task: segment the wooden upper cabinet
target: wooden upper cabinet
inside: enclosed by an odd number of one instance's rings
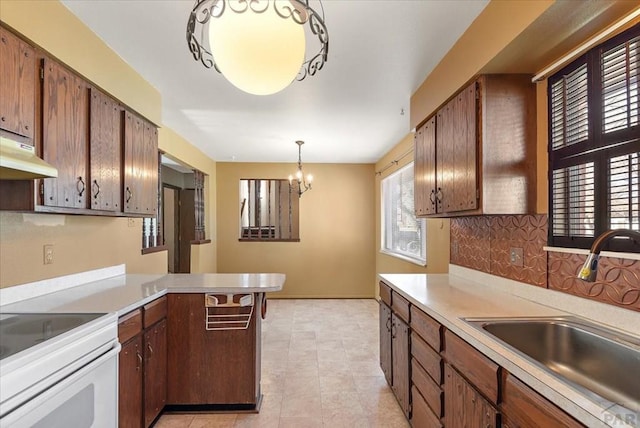
[[[416,133],[415,162],[416,167],[415,192],[416,215],[446,217],[464,215],[495,214],[525,214],[535,212],[536,196],[536,113],[535,88],[528,75],[483,75],[459,92],[420,127]]]
[[[157,128],[133,113],[126,111],[124,119],[125,135],[124,142],[124,212],[153,216],[157,215],[158,175],[158,155]]]
[[[414,163],[414,188],[421,191],[414,191],[414,203],[417,216],[431,215],[436,213],[436,138],[436,118],[434,116],[423,125],[416,132],[414,143],[415,162]]]
[[[476,167],[477,145],[476,122],[476,83],[474,82],[462,91],[442,108],[437,114],[437,135],[436,139],[437,153],[435,160],[437,171],[437,186],[435,194],[438,213],[449,213],[474,209],[477,207],[477,171]]]
[[[0,27],[0,77],[0,129],[26,137],[32,140],[34,136],[35,110],[36,61],[34,48],[29,45],[4,28]]]
[[[42,147],[44,160],[58,168],[58,178],[44,178],[43,205],[56,207],[87,208],[87,194],[91,192],[88,176],[88,118],[89,106],[88,87],[83,80],[61,65],[49,59],[43,59],[43,89],[42,93],[43,135]]]
[[[91,88],[90,117],[90,192],[91,208],[100,210],[115,211],[121,210],[122,187],[121,174],[121,155],[122,151],[121,128],[121,111],[117,102],[94,88]]]

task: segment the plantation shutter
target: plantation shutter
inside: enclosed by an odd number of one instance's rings
[[[549,78],[549,142],[550,216],[549,245],[584,248],[590,247],[595,237],[608,230],[621,228],[640,230],[640,23],[615,38],[595,48],[559,72]],[[640,244],[627,239],[622,239],[612,244],[611,249],[640,252]]]

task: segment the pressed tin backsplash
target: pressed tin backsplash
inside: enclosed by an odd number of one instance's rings
[[[542,287],[556,290],[633,310],[640,311],[640,261],[615,258],[602,257],[597,282],[586,283],[574,277],[586,259],[585,255],[552,252],[546,252],[543,248],[547,242],[548,219],[547,215],[507,215],[505,216],[484,216],[451,218],[451,242],[450,255],[451,263],[495,275]],[[515,267],[510,263],[510,248],[523,248],[523,267]]]

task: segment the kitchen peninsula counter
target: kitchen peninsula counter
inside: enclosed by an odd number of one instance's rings
[[[169,293],[213,293],[217,294],[262,293],[273,292],[282,290],[286,278],[284,274],[274,273],[206,273],[202,274],[171,274],[163,275],[123,274],[94,281],[87,281],[52,293],[48,289],[53,282],[60,283],[62,278],[38,282],[39,295],[4,305],[4,298],[0,300],[0,311],[7,313],[45,312],[80,313],[103,312],[115,312],[119,316],[123,315]]]

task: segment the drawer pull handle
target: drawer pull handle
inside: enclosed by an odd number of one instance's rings
[[[139,363],[136,367],[136,371],[140,370],[143,360],[143,358],[140,352],[136,351],[136,355],[138,359]]]

